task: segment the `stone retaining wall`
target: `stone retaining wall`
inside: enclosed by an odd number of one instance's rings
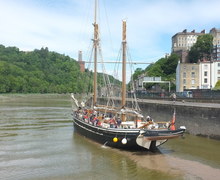
[[[149,115],[156,121],[168,121],[172,119],[174,108],[176,109],[176,127],[183,125],[186,127],[187,131],[189,134],[198,135],[204,136],[220,140],[220,108],[200,107],[196,107],[180,105],[170,104],[151,103],[145,102],[139,102],[139,105],[142,111],[145,116]],[[99,99],[99,103],[100,101],[103,105],[105,101],[105,99]],[[120,100],[119,100],[115,102],[120,105]],[[128,104],[131,103],[128,100]]]

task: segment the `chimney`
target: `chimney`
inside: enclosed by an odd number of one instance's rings
[[[205,34],[205,30],[202,30],[201,33]]]
[[[187,29],[185,29],[184,28],[183,33],[187,33]]]
[[[82,61],[82,53],[81,49],[78,53],[78,62],[80,66],[80,70],[81,72],[85,72],[85,61]]]

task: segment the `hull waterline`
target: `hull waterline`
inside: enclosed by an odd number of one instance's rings
[[[173,131],[173,132],[169,130],[153,130],[133,129],[111,128],[106,128],[98,127],[83,121],[75,117],[74,118],[74,128],[76,132],[92,140],[101,144],[116,148],[130,150],[150,150],[154,151],[157,147],[164,143],[169,139],[177,138],[178,137],[182,135],[185,131],[184,129],[181,129]],[[114,141],[114,138],[118,139]]]

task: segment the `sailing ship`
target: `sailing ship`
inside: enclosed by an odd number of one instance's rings
[[[86,137],[104,145],[116,148],[132,150],[130,149],[139,149],[154,150],[165,142],[170,139],[176,138],[183,135],[186,129],[183,125],[178,129],[175,128],[175,110],[172,120],[167,122],[156,122],[148,116],[146,117],[142,114],[138,104],[135,109],[126,107],[126,58],[126,43],[127,45],[126,36],[126,22],[127,21],[123,20],[122,31],[122,73],[121,100],[121,104],[118,106],[114,103],[108,106],[104,105],[98,105],[97,94],[97,54],[99,43],[99,32],[98,25],[96,21],[96,13],[97,1],[95,0],[95,16],[93,25],[94,27],[94,37],[93,41],[94,55],[94,74],[93,97],[91,102],[89,106],[88,105],[89,103],[84,104],[82,101],[81,105],[72,93],[71,95],[77,107],[77,110],[73,110],[73,118],[74,130],[78,133]]]

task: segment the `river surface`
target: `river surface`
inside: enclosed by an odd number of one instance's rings
[[[220,141],[188,135],[183,138],[171,140],[159,148],[158,152],[131,152],[114,149],[95,143],[75,133],[72,120],[71,100],[69,95],[0,95],[0,179],[5,180],[36,180],[40,179],[51,180],[61,179],[94,180],[110,179],[121,180],[140,180],[144,179],[163,180],[179,180],[184,179],[189,180],[200,179],[208,179],[217,180],[220,176]]]

